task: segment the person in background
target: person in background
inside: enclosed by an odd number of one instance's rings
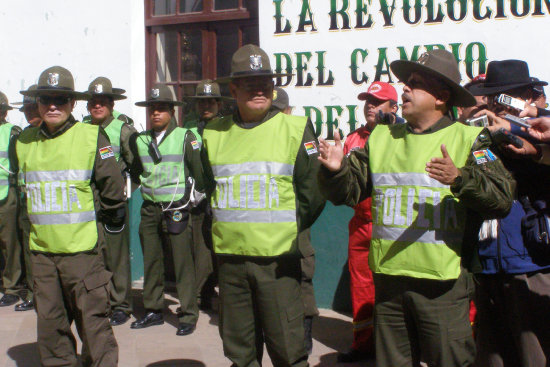
[[[476,100],[476,105],[467,107],[462,106],[456,107],[458,116],[458,121],[465,123],[480,111],[487,108],[487,101],[486,96],[474,96]],[[470,91],[472,87],[479,84],[484,82],[485,78],[485,74],[480,74],[470,81],[463,86],[466,90]]]

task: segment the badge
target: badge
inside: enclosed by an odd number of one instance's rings
[[[474,151],[473,154],[477,164],[483,164],[492,161],[494,161],[498,158],[488,149],[484,150],[482,150]]]
[[[59,83],[59,74],[57,73],[49,73],[48,75],[48,79],[47,81],[48,85],[53,86],[57,86]]]
[[[426,64],[426,63],[430,57],[428,53],[424,53],[418,58],[417,62],[423,65]]]
[[[106,159],[110,157],[114,157],[114,152],[112,147],[110,146],[106,146],[104,147],[99,149],[99,151],[101,159]]]
[[[199,145],[198,141],[194,140],[191,143],[191,144],[193,148],[193,150],[201,149],[200,148],[200,143]]]
[[[150,94],[151,98],[158,98],[160,95],[160,90],[157,88],[153,88],[152,90],[151,88],[151,92]]]
[[[95,87],[94,92],[98,94],[103,93],[103,85],[101,84],[96,84]]]
[[[204,88],[203,93],[206,95],[212,95],[212,85],[210,84],[204,84]]]
[[[375,93],[379,92],[382,88],[381,85],[373,83],[368,90],[368,93]]]
[[[180,222],[182,220],[183,216],[181,212],[182,211],[177,210],[173,212],[173,214],[172,218],[174,222]]]
[[[250,68],[253,70],[260,70],[262,67],[262,60],[261,55],[256,55],[256,54],[250,56]]]
[[[308,155],[314,154],[318,152],[314,141],[309,141],[311,142],[304,143],[305,148]]]

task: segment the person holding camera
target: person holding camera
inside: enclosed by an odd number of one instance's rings
[[[178,126],[175,116],[175,106],[180,106],[184,104],[176,100],[171,89],[165,85],[157,85],[151,89],[146,101],[136,102],[137,106],[147,107],[152,129],[134,135],[131,144],[135,159],[131,169],[132,178],[141,183],[141,191],[144,201],[141,208],[141,219],[139,231],[144,261],[144,279],[143,298],[146,314],[140,319],[131,323],[131,328],[140,329],[164,323],[163,311],[164,305],[164,266],[163,241],[172,248],[177,292],[181,309],[176,335],[187,335],[194,332],[198,316],[194,263],[192,251],[192,228],[189,212],[204,196],[199,193],[203,186],[201,158],[200,159],[201,139],[189,130]]]
[[[456,123],[449,118],[452,106],[474,106],[475,98],[460,85],[460,73],[454,56],[446,50],[434,50],[421,55],[417,61],[397,60],[390,64],[391,71],[404,83],[402,112],[407,124],[377,125],[363,148],[354,151],[346,158],[338,134],[334,146],[322,140],[320,144],[320,185],[325,196],[334,203],[354,206],[371,196],[373,219],[369,265],[373,273],[375,292],[374,320],[376,364],[380,367],[417,366],[422,361],[431,366],[470,366],[474,360],[475,348],[469,320],[469,301],[472,285],[465,268],[472,264],[472,247],[479,227],[470,222],[477,216],[505,216],[510,209],[514,182],[499,160],[489,149],[491,141],[487,130]]]
[[[534,145],[527,140],[521,140],[523,146],[514,148],[506,142],[494,147],[517,182],[517,187],[511,211],[505,218],[485,221],[480,229],[478,247],[482,271],[475,276],[478,283],[475,296],[478,313],[476,366],[490,367],[511,366],[545,367],[550,357],[550,326],[547,315],[550,304],[550,245],[542,234],[549,229],[544,229],[548,216],[547,206],[550,202],[550,167],[539,163],[536,153],[532,155]],[[521,128],[512,124],[504,117],[508,114],[518,117],[522,108],[511,107],[512,98],[518,100],[517,107],[530,105],[533,101],[533,86],[546,86],[547,82],[531,80],[527,63],[520,60],[504,60],[489,62],[486,81],[472,89],[473,94],[487,96],[488,109],[477,113],[488,115],[491,131],[510,132],[528,137]]]

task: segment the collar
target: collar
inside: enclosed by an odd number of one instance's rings
[[[42,123],[39,128],[40,128],[39,132],[46,138],[49,139],[54,138],[62,134],[69,129],[77,122],[71,114],[69,117],[61,127],[52,134],[48,130],[45,123]]]
[[[240,116],[238,109],[237,109],[233,115],[233,119],[236,124],[240,127],[246,129],[250,129],[260,125],[261,124],[269,120],[279,113],[281,112],[277,109],[273,107],[272,106],[270,109],[264,116],[260,121],[254,122],[246,122],[248,123],[243,122],[241,117]]]
[[[446,116],[444,116],[434,124],[429,127],[421,132],[419,133],[413,132],[412,128],[410,127],[409,123],[406,124],[406,128],[409,133],[416,134],[427,134],[434,133],[447,127],[453,124],[454,122]]]
[[[161,142],[164,141],[167,136],[174,130],[178,127],[177,121],[176,121],[175,117],[172,117],[170,121],[162,139]],[[152,129],[151,129],[147,131],[151,137],[155,138],[155,131]]]

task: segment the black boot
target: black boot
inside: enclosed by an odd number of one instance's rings
[[[310,355],[312,354],[312,346],[313,348],[312,339],[312,326],[313,316],[306,316],[304,319],[304,329],[305,333],[304,338],[304,342],[307,353]]]

